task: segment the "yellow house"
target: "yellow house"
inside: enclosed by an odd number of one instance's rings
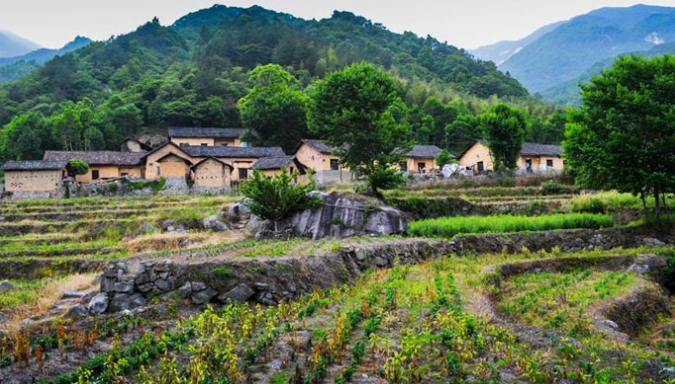
[[[265,157],[258,160],[251,168],[251,169],[260,171],[264,175],[270,177],[279,174],[284,169],[290,174],[296,171],[301,175],[305,175],[307,172],[307,167],[298,161],[295,156],[278,156],[276,157]]]
[[[10,161],[4,164],[0,169],[5,172],[5,192],[53,192],[60,188],[64,179],[67,175],[67,161],[22,161],[18,162]]]
[[[101,151],[46,151],[43,157],[43,161],[63,161],[67,162],[74,159],[81,160],[89,164],[89,170],[86,175],[76,175],[76,182],[88,183],[123,177],[143,178],[143,160],[147,153],[142,151],[137,153],[131,152]]]
[[[240,147],[242,144],[240,138],[246,130],[242,128],[209,128],[187,127],[168,127],[168,133],[169,141],[182,146],[227,146]]]
[[[200,193],[216,193],[227,190],[231,187],[231,179],[233,168],[231,165],[212,157],[208,157],[191,167],[193,174],[194,186]]]
[[[210,157],[215,158],[233,167],[232,174],[232,181],[236,182],[247,179],[252,166],[256,162],[261,158],[285,156],[281,147],[257,147],[201,146],[183,146],[179,148],[190,157],[194,163]]]
[[[414,145],[412,150],[403,155],[403,159],[400,163],[400,168],[402,172],[412,172],[423,173],[440,168],[436,166],[435,157],[443,150],[435,145]]]
[[[520,171],[526,173],[557,172],[562,171],[564,167],[564,162],[561,156],[562,152],[562,147],[557,145],[551,145],[525,142],[523,146],[520,157],[517,163]],[[460,155],[459,164],[472,170],[478,174],[489,172],[494,170],[494,166],[486,140],[478,140]]]
[[[318,184],[324,184],[343,181],[352,179],[354,176],[348,168],[342,166],[340,159],[334,152],[336,152],[321,140],[303,139],[295,151],[295,157],[301,164],[314,171],[314,178]]]

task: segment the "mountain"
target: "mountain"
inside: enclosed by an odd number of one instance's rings
[[[638,5],[626,8],[602,8],[574,18],[557,26],[552,30],[531,42],[500,65],[502,71],[508,72],[533,93],[545,91],[569,81],[575,80],[596,63],[628,52],[645,51],[662,44],[675,41],[675,8],[643,5]]]
[[[542,27],[526,37],[516,41],[501,41],[497,43],[481,47],[469,52],[481,60],[491,61],[499,66],[515,54],[521,51],[525,47],[538,39],[544,35],[554,30],[564,22],[558,22]]]
[[[22,55],[41,48],[39,45],[8,31],[0,30],[0,58],[4,58]]]
[[[34,72],[41,65],[58,55],[63,55],[83,47],[92,42],[89,38],[78,36],[73,40],[60,49],[49,49],[43,48],[29,53],[25,55],[8,58],[4,58],[0,59],[0,84],[17,80]]]

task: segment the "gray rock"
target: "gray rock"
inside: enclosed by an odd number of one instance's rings
[[[193,303],[197,305],[208,303],[211,299],[217,295],[217,291],[211,288],[208,288],[195,293],[194,292],[191,298]]]
[[[265,283],[257,282],[255,284],[254,282],[255,289],[261,291],[265,291],[269,289],[269,285]]]
[[[378,256],[374,259],[375,264],[379,267],[386,267],[388,264],[388,260]]]
[[[270,222],[265,220],[261,220],[257,215],[251,215],[245,227],[247,231],[253,234],[257,234],[264,231],[268,230],[271,226]]]
[[[77,319],[89,316],[89,313],[85,307],[80,304],[76,304],[68,309],[68,310],[64,316],[64,318],[69,319]]]
[[[137,286],[137,290],[142,293],[146,293],[152,291],[154,287],[152,284],[142,284]]]
[[[223,232],[231,229],[226,225],[226,224],[219,220],[219,219],[217,215],[213,215],[203,220],[203,225],[206,230],[209,230],[215,232]]]
[[[9,282],[8,280],[3,280],[5,281],[0,282],[0,293],[3,292],[9,291],[13,289],[14,289],[14,285]]]
[[[174,224],[174,220],[170,219],[166,219],[162,224],[162,229],[166,231],[172,231],[173,229],[170,230],[169,228],[173,228]]]
[[[247,301],[255,295],[255,290],[243,283],[238,285],[234,288],[226,293],[218,296],[218,300],[224,303],[233,302],[238,302],[242,303]]]
[[[189,297],[192,293],[192,284],[189,282],[186,283],[178,289],[179,294],[180,292],[181,297],[185,298]]]
[[[141,235],[145,235],[150,234],[157,231],[158,229],[153,225],[149,223],[147,223],[143,225],[139,231],[139,232]]]
[[[120,281],[116,281],[113,286],[113,290],[114,292],[125,293],[132,293],[134,289],[134,282],[133,278],[127,278]]]
[[[645,246],[652,247],[658,247],[666,245],[666,244],[658,239],[654,238],[650,238],[648,237],[643,239],[643,243]]]
[[[191,283],[192,291],[194,292],[198,292],[206,289],[207,287],[205,283],[201,282],[193,282]]]
[[[633,263],[628,269],[628,271],[631,271],[636,273],[642,275],[649,273],[651,269],[649,265],[647,264],[637,263]]]
[[[243,201],[237,202],[230,206],[229,211],[230,214],[240,217],[244,219],[247,219],[251,217],[251,212],[246,203],[249,199],[244,199]]]
[[[131,304],[130,308],[135,308],[145,306],[147,303],[147,301],[143,295],[139,293],[134,293],[129,299]]]
[[[367,259],[367,255],[366,251],[360,248],[357,248],[355,251],[355,255],[357,260],[361,262],[365,261]]]
[[[142,294],[138,293],[131,295],[124,293],[117,293],[113,298],[110,303],[110,311],[115,312],[119,312],[125,310],[132,309],[137,307],[146,305],[146,300]]]
[[[88,295],[88,294],[92,292],[86,291],[65,291],[62,295],[61,299],[81,299]]]
[[[108,296],[104,293],[99,293],[98,295],[94,296],[88,304],[87,308],[91,313],[96,314],[100,314],[105,312],[108,308],[109,304],[109,300]]]

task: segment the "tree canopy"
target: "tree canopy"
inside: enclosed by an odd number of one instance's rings
[[[526,121],[523,113],[516,109],[503,104],[497,104],[480,116],[480,124],[485,139],[488,145],[494,166],[494,170],[498,172],[505,171],[512,171],[517,169],[517,161],[520,156],[525,135]]]
[[[582,104],[579,109],[570,113],[563,144],[567,167],[576,174],[578,183],[590,188],[615,189],[641,196],[652,195],[656,201],[656,217],[660,212],[660,198],[666,194],[675,191],[675,104],[675,57],[670,55],[649,59],[632,55],[622,57],[616,60],[613,67],[592,78],[589,84],[582,86]]]

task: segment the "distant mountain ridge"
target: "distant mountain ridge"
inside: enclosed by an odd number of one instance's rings
[[[517,79],[532,93],[540,92],[546,95],[550,94],[549,90],[562,86],[571,81],[575,81],[599,62],[614,58],[625,53],[647,51],[660,45],[675,41],[675,8],[639,4],[628,8],[602,8],[558,24],[551,30],[543,34],[538,31],[519,41],[521,44],[530,42],[500,64],[499,68]],[[479,58],[487,59],[491,53],[505,44],[498,43],[472,52]]]
[[[501,41],[497,43],[480,47],[474,50],[468,51],[475,56],[483,60],[488,60],[493,62],[499,66],[515,54],[521,51],[526,46],[535,41],[544,35],[554,30],[565,22],[557,22],[540,28],[523,39],[512,41],[509,40]]]
[[[18,56],[26,54],[30,52],[41,48],[41,46],[29,40],[8,31],[0,30],[0,58],[4,58]]]

